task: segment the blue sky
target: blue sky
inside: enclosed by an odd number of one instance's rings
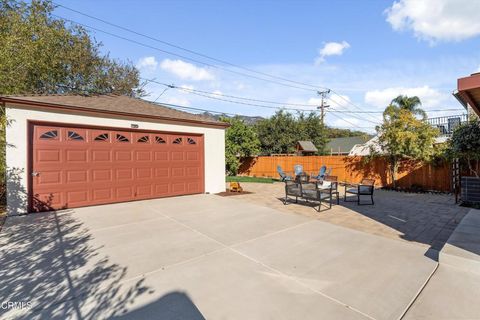
[[[331,111],[326,118],[327,123],[333,126],[358,128],[372,131],[381,114],[353,114],[348,112],[361,110],[382,111],[390,99],[401,93],[420,96],[426,110],[455,109],[459,111],[429,112],[430,117],[460,113],[460,104],[450,95],[456,86],[456,79],[480,70],[480,22],[477,16],[480,11],[480,1],[462,0],[339,1],[92,1],[56,0],[55,2],[165,41],[238,65],[277,76],[333,89],[335,93],[330,96]],[[139,67],[143,77],[187,88],[183,90],[170,89],[158,98],[165,87],[151,83],[146,88],[150,95],[147,99],[232,113],[267,116],[273,113],[274,109],[242,105],[201,97],[187,92],[191,89],[215,92],[217,97],[231,95],[289,103],[305,104],[302,109],[314,110],[319,101],[314,91],[301,90],[238,75],[173,56],[98,32],[92,32],[112,57],[131,61]],[[148,44],[218,66],[222,65],[115,28],[59,7],[54,11],[57,15]]]

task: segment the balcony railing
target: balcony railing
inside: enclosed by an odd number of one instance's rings
[[[431,118],[427,119],[427,123],[440,130],[440,134],[443,135],[447,136],[451,135],[456,127],[468,121],[468,117],[467,114],[463,114],[459,115],[447,116]]]

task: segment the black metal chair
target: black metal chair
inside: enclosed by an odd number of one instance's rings
[[[339,202],[339,198],[338,183],[338,177],[336,176],[332,176],[329,175],[325,176],[323,181],[326,182],[330,182],[331,184],[332,191],[332,195],[336,195],[335,196],[337,204],[338,206]]]
[[[357,201],[356,201],[358,205],[362,205],[360,198],[363,195],[368,195],[371,197],[371,201],[370,205],[374,205],[373,195],[374,191],[375,180],[373,179],[363,179],[360,184],[346,184],[345,186],[344,199],[345,202],[353,202],[347,200],[347,194],[355,194],[357,197]],[[368,203],[364,203],[362,204],[366,204]]]
[[[295,197],[295,203],[298,203],[298,198],[301,198],[307,201],[315,201],[319,202],[319,205],[317,211],[320,212],[323,203],[328,201],[329,209],[332,207],[332,186],[326,187],[326,186],[320,189],[318,188],[316,183],[309,182],[305,182],[285,181],[285,194],[286,192],[284,203],[286,205],[290,195]]]

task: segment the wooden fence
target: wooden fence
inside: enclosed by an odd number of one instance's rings
[[[242,164],[239,171],[239,175],[278,178],[277,167],[279,164],[288,175],[294,175],[294,165],[299,164],[303,166],[305,172],[316,175],[323,164],[332,169],[331,175],[338,176],[339,181],[345,181],[353,183],[358,183],[364,178],[375,178],[377,186],[390,186],[391,182],[388,163],[385,159],[379,158],[369,161],[362,157],[336,156],[291,156],[287,157],[273,156],[260,156],[262,157],[247,158]],[[397,187],[408,189],[412,188],[421,188],[425,190],[432,190],[448,192],[451,191],[451,169],[450,164],[446,163],[434,164],[424,164],[408,161],[401,164],[397,178]]]

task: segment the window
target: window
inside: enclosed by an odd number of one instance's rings
[[[101,134],[96,137],[95,137],[94,141],[108,141],[109,137],[108,133],[105,133]]]
[[[155,142],[159,144],[165,144],[166,142],[162,137],[158,136],[155,137]]]
[[[53,131],[49,131],[44,133],[40,136],[40,139],[56,139],[58,135],[58,131],[56,130],[51,130]]]
[[[68,131],[68,139],[71,140],[82,141],[85,139],[82,136],[77,133],[73,131]]]
[[[143,143],[148,143],[149,141],[149,136],[144,136],[140,138],[136,141],[138,142]]]
[[[182,142],[182,138],[180,137],[178,138],[177,138],[171,143],[176,144],[181,144]]]
[[[128,138],[120,134],[116,134],[116,140],[119,142],[129,142]]]
[[[187,141],[188,144],[191,145],[195,145],[196,143],[196,141],[192,138],[188,138]]]

